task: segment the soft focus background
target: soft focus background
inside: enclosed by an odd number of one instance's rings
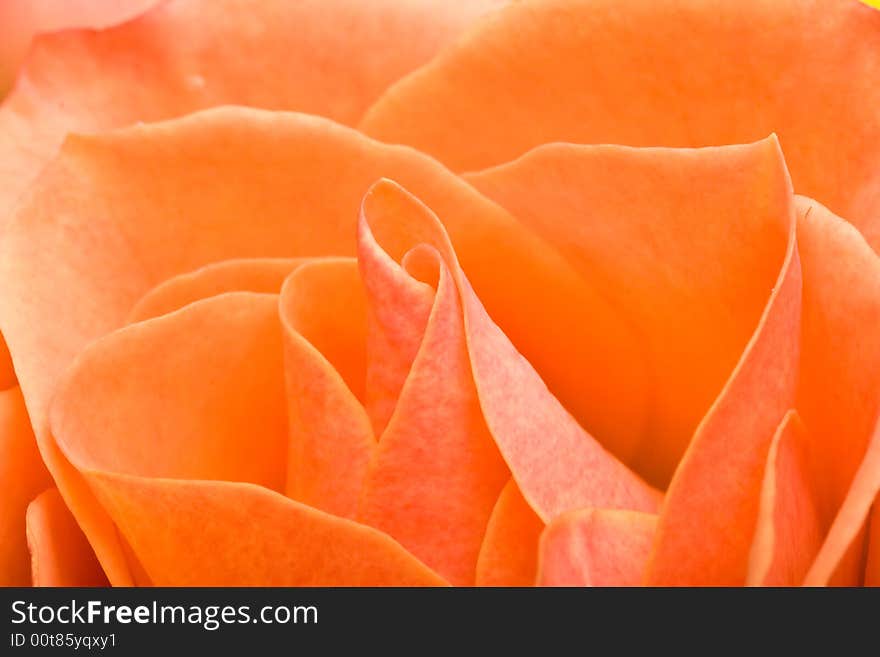
[[[0,0],[0,101],[7,94],[15,79],[15,75],[35,34],[74,28],[88,28],[99,29],[123,22],[163,0]],[[880,8],[880,0],[861,0],[871,6]],[[450,0],[450,2],[465,2],[468,0]]]
[[[0,0],[0,99],[6,95],[15,78],[15,74],[25,54],[33,35],[42,32],[51,32],[69,28],[102,28],[124,21],[156,4],[159,0]]]

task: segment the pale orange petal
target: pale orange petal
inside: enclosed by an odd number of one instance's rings
[[[2,335],[0,335],[0,390],[6,390],[17,385],[17,380],[10,354],[8,347]]]
[[[564,261],[507,213],[438,164],[410,149],[381,144],[323,118],[227,107],[197,114],[178,121],[134,128],[103,136],[71,138],[19,207],[0,242],[0,274],[6,289],[0,300],[0,329],[7,340],[44,459],[71,509],[90,538],[114,584],[132,581],[111,525],[82,480],[57,449],[46,428],[46,408],[59,376],[85,344],[126,323],[133,305],[152,288],[170,278],[221,260],[262,257],[288,258],[355,254],[357,213],[365,190],[378,178],[389,175],[409,187],[441,214],[477,294],[510,338],[567,406],[597,386],[590,364],[596,349],[578,330],[599,323],[611,333],[616,320],[592,300],[594,294]],[[550,327],[571,327],[547,341]],[[59,308],[64,308],[65,322],[57,321]]]
[[[872,514],[870,521],[870,529],[868,543],[868,552],[866,562],[866,567],[864,581],[864,586],[880,587],[880,501],[879,497],[874,503]]]
[[[750,556],[747,584],[771,586],[799,586],[819,549],[822,538],[813,487],[807,477],[805,462],[806,429],[796,412],[790,410],[780,424],[770,448],[763,480],[758,521]]]
[[[443,584],[442,580],[383,533],[292,501],[269,489],[284,487],[287,442],[281,343],[276,296],[243,292],[215,296],[156,319],[129,326],[96,341],[81,355],[62,384],[52,411],[52,431],[70,460],[86,478],[151,582],[157,585],[211,584],[238,585],[334,585]]]
[[[158,0],[63,0],[4,0],[0,5],[0,99],[13,79],[29,44],[35,34],[73,28],[99,28],[120,22],[138,14],[155,4]]]
[[[616,324],[592,322],[582,329],[589,348],[593,384],[580,392],[590,402],[579,408],[578,419],[612,451],[656,484],[665,487],[700,421],[735,366],[756,327],[785,258],[791,225],[791,188],[777,141],[771,137],[756,144],[702,149],[636,149],[613,146],[546,145],[515,161],[465,178],[501,204],[560,251],[578,270],[586,284],[599,289],[618,319]],[[557,326],[547,328],[547,335],[560,335],[570,328]]]
[[[35,498],[27,508],[27,540],[31,555],[32,581],[34,586],[62,587],[107,586],[107,579],[89,543],[66,506],[58,490],[52,487]]]
[[[504,488],[496,503],[488,524],[477,562],[476,579],[477,586],[532,586],[536,579],[539,540],[545,525],[531,508],[521,494],[515,481],[511,479]]]
[[[384,180],[373,186],[364,200],[364,216],[370,217],[370,228],[389,254],[402,254],[421,244],[434,249],[452,276],[460,298],[468,355],[483,418],[522,493],[537,514],[545,521],[567,510],[588,506],[655,510],[661,496],[607,452],[581,428],[549,391],[540,377],[488,315],[464,274],[446,232],[436,216],[425,205],[391,181]]]
[[[355,519],[367,472],[376,444],[369,419],[361,403],[365,376],[366,318],[366,296],[354,259],[324,258],[304,264],[286,280],[281,294],[280,312],[284,334],[285,376],[287,390],[289,438],[286,495],[296,500],[338,516]]]
[[[641,584],[657,524],[657,515],[629,511],[594,509],[570,511],[560,516],[547,525],[541,536],[537,582],[539,586],[637,586]]]
[[[880,487],[880,435],[877,422],[880,411],[880,337],[874,327],[880,324],[880,259],[854,228],[813,200],[799,197],[799,248],[803,264],[804,282],[801,378],[797,408],[807,427],[806,462],[810,482],[815,486],[822,533],[828,533],[822,548],[806,579],[807,583],[857,585],[863,578],[867,514]]]
[[[875,248],[880,246],[880,100],[880,12],[856,0],[743,0],[721,3],[698,0],[522,0],[490,16],[432,62],[393,85],[363,118],[362,130],[384,141],[408,144],[434,156],[455,170],[475,170],[513,159],[529,149],[548,142],[609,143],[643,146],[696,147],[750,142],[778,132],[797,191],[816,198],[858,226]]]
[[[159,316],[178,309],[190,303],[226,292],[245,291],[276,294],[280,292],[282,283],[288,275],[307,259],[297,258],[254,258],[228,260],[209,264],[195,271],[175,276],[161,283],[149,291],[137,302],[128,315],[127,322],[135,322]]]
[[[70,132],[95,132],[140,122],[167,119],[212,106],[237,105],[307,112],[351,124],[392,82],[431,59],[479,16],[505,3],[501,0],[469,0],[463,3],[440,0],[296,0],[169,0],[131,22],[103,31],[71,31],[38,37],[23,66],[21,76],[0,113],[0,226],[17,198]]]
[[[243,483],[151,479],[96,472],[89,476],[97,493],[157,586],[443,586],[445,582],[389,537],[369,527],[313,509],[261,487]]]
[[[778,423],[795,400],[800,352],[801,272],[794,239],[795,224],[792,218],[788,253],[760,323],[726,385],[697,429],[667,491],[646,578],[651,585],[743,585],[747,574],[749,553],[757,519],[764,471],[768,452]]]
[[[436,250],[408,251],[411,258],[420,252],[433,274],[437,292],[419,345],[389,421],[381,436],[362,496],[361,515],[363,521],[388,533],[455,585],[474,585],[477,558],[488,520],[498,496],[510,475],[486,426],[470,369],[461,303],[454,278]],[[376,201],[372,192],[365,203],[360,229],[361,252],[375,253],[378,248],[369,225],[391,223],[398,232],[419,234],[423,217],[397,205]],[[386,289],[379,298],[371,298],[371,307],[380,306],[400,288]],[[420,324],[422,308],[415,306],[409,324]],[[380,267],[400,268],[386,256]],[[404,299],[389,301],[398,313]],[[413,275],[404,258],[403,274]]]
[[[51,478],[41,460],[21,393],[17,386],[0,392],[0,481],[4,487],[0,499],[0,586],[27,586],[31,581],[30,557],[28,552],[25,530],[25,515],[30,501],[51,484]]]
[[[377,435],[381,434],[395,410],[402,389],[421,345],[435,300],[435,291],[432,286],[414,277],[377,244],[371,232],[360,228],[358,232],[358,262],[369,298],[368,313],[368,362],[366,378],[365,404]],[[396,254],[400,259],[404,254]]]
[[[197,302],[175,313],[126,327],[96,342],[79,356],[69,378],[63,384],[62,403],[57,409],[56,438],[69,453],[86,454],[119,472],[146,476],[254,482],[276,490],[284,489],[287,435],[281,340],[276,295],[236,292]],[[88,429],[100,425],[100,432]]]

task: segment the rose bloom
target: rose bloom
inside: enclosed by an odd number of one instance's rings
[[[877,585],[880,581],[880,12],[856,0],[374,0],[170,0],[116,27],[62,31],[36,37],[0,112],[0,325],[7,349],[0,365],[0,575],[3,584],[70,585]],[[21,18],[0,28],[20,35],[39,27]],[[81,16],[80,26],[101,26],[118,18]]]

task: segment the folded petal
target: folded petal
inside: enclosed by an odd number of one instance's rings
[[[0,586],[28,586],[31,581],[31,569],[25,531],[25,515],[30,501],[51,484],[51,478],[42,462],[20,390],[14,387],[0,392],[0,480],[3,486],[3,493],[0,497]]]
[[[803,265],[804,280],[801,378],[797,406],[807,428],[806,463],[810,481],[815,486],[822,534],[828,536],[806,580],[810,584],[860,584],[863,574],[863,559],[867,515],[880,487],[880,432],[877,425],[880,414],[880,337],[874,328],[880,321],[880,259],[854,228],[811,199],[798,198],[799,248]]]
[[[596,281],[635,328],[640,340],[625,344],[617,335],[600,343],[607,351],[603,374],[612,369],[620,351],[644,352],[651,383],[639,411],[646,416],[639,435],[621,437],[613,431],[597,435],[639,471],[661,486],[678,469],[665,502],[650,574],[663,582],[743,580],[757,511],[761,478],[771,437],[785,412],[793,406],[797,375],[800,298],[800,272],[794,245],[794,210],[790,183],[777,141],[772,137],[750,145],[697,149],[637,149],[609,146],[547,145],[514,162],[467,177],[477,188],[498,201],[562,252],[587,280]],[[623,407],[626,394],[622,386],[616,403]]]
[[[57,488],[50,488],[35,498],[27,508],[26,520],[27,530],[27,540],[31,555],[32,582],[34,586],[63,587],[108,586],[107,579],[85,536],[66,506]]]
[[[283,489],[286,475],[286,420],[280,335],[275,294],[231,293],[194,304],[174,313],[133,325],[111,335],[80,356],[63,393],[58,395],[57,437],[67,449],[109,462],[116,471],[161,477],[182,476],[258,482],[277,489]],[[133,560],[125,553],[129,548],[103,507],[95,500],[92,487],[59,450],[49,426],[44,426],[42,449],[51,457],[57,483],[70,497],[71,509],[92,543],[112,583],[126,585],[139,582],[137,556]]]
[[[655,510],[661,496],[646,484],[601,447],[574,419],[551,393],[535,371],[488,315],[464,274],[445,230],[432,211],[392,181],[385,180],[374,185],[364,200],[364,217],[370,217],[370,227],[389,253],[406,253],[408,245],[423,245],[434,249],[453,278],[460,301],[468,356],[482,416],[523,495],[537,514],[545,521],[567,510],[587,506]]]
[[[52,432],[72,463],[82,472],[152,583],[159,585],[208,584],[270,585],[321,584],[327,585],[440,584],[444,582],[392,540],[376,531],[289,500],[269,489],[285,486],[287,434],[277,296],[251,293],[229,293],[191,304],[179,311],[121,329],[95,342],[80,357],[58,392],[52,413]]]
[[[602,386],[580,420],[612,451],[655,484],[666,486],[697,425],[738,361],[759,320],[789,248],[792,217],[790,184],[777,142],[772,137],[755,144],[701,149],[636,149],[613,146],[545,145],[508,164],[465,177],[479,190],[500,203],[565,256],[587,283],[602,291],[628,331],[618,331],[614,325],[591,324],[593,386]],[[625,416],[640,418],[637,423],[614,420]],[[639,358],[644,375],[630,363]],[[772,419],[771,435],[782,415]]]
[[[371,464],[361,502],[361,520],[387,532],[454,585],[474,585],[476,564],[486,525],[498,495],[510,475],[483,418],[468,357],[462,308],[456,283],[438,251],[414,241],[408,256],[424,258],[437,290],[418,350]],[[397,233],[426,233],[420,223],[430,219],[404,204],[386,202],[377,188],[366,198],[360,227],[362,250],[375,253],[377,246],[369,224],[390,224]],[[408,324],[419,324],[421,309],[417,305]],[[371,307],[383,305],[385,298],[371,298]],[[382,263],[384,267],[400,268],[390,258]],[[412,269],[404,264],[403,273],[413,275]]]
[[[487,526],[477,563],[476,586],[533,586],[536,577],[539,541],[544,525],[523,497],[515,481],[511,479],[505,486],[498,498]]]
[[[367,415],[361,403],[365,376],[366,318],[366,296],[354,258],[324,258],[305,263],[287,279],[282,290],[279,307],[283,330],[289,437],[286,494],[293,499],[341,517],[355,518],[369,465],[375,451],[376,441]]]
[[[385,534],[371,528],[303,505],[262,487],[242,483],[149,479],[94,471],[89,477],[98,495],[143,564],[153,583],[159,586],[440,586],[446,583]]]
[[[435,303],[435,288],[412,275],[397,262],[375,241],[371,231],[359,221],[358,240],[358,261],[368,298],[368,360],[366,377],[365,404],[377,435],[381,434],[395,410],[401,392],[423,340],[426,328]],[[400,253],[395,256],[402,260],[405,254]]]
[[[137,300],[163,281],[221,260],[355,255],[357,214],[365,190],[379,177],[390,176],[405,184],[441,214],[471,281],[492,315],[565,404],[575,409],[585,390],[599,389],[589,367],[598,348],[583,338],[595,324],[626,331],[563,259],[507,213],[435,162],[411,149],[378,143],[327,120],[297,114],[269,113],[239,107],[207,111],[173,122],[138,127],[103,136],[72,138],[22,201],[0,241],[0,275],[5,287],[0,303],[0,328],[9,346],[44,460],[114,583],[131,582],[123,555],[108,546],[116,543],[113,527],[81,478],[58,451],[46,427],[46,409],[59,376],[85,344],[124,324]]]
[[[758,521],[750,556],[747,584],[770,586],[799,586],[819,549],[822,539],[815,495],[805,465],[806,430],[796,412],[789,411],[779,426],[771,444],[763,480]]]
[[[145,121],[162,120],[212,106],[239,105],[307,112],[350,124],[356,122],[369,104],[392,82],[431,59],[434,54],[482,14],[501,4],[504,0],[472,0],[452,3],[441,0],[375,0],[367,4],[358,0],[175,0],[163,3],[131,22],[103,31],[71,31],[39,37],[30,52],[18,82],[0,114],[0,226],[14,202],[70,132],[95,132]]]
[[[544,530],[541,537],[538,575],[537,580],[539,586],[637,586],[641,584],[657,523],[657,515],[630,511],[590,509],[567,512],[553,520]]]
[[[136,322],[166,314],[196,301],[227,292],[245,291],[275,294],[280,292],[281,286],[287,276],[307,259],[297,258],[254,258],[227,260],[206,265],[198,270],[173,277],[159,284],[140,299],[129,313],[128,322]]]
[[[797,191],[817,198],[860,228],[876,248],[880,241],[880,116],[875,110],[880,98],[877,70],[880,66],[880,12],[854,0],[822,2],[746,0],[727,3],[680,0],[654,2],[607,0],[528,0],[511,4],[478,25],[429,64],[393,85],[365,116],[360,128],[380,140],[411,145],[436,157],[456,171],[470,171],[505,162],[540,144],[557,141],[653,146],[694,147],[751,142],[775,131],[779,134]]]
[[[225,294],[192,304],[177,312],[126,327],[99,340],[81,354],[60,390],[53,423],[55,439],[71,454],[86,455],[117,472],[155,477],[249,481],[277,490],[284,489],[287,434],[280,333],[276,295],[242,292]]]
[[[747,573],[749,552],[757,519],[765,462],[776,427],[795,399],[800,352],[801,272],[794,241],[794,222],[787,257],[764,314],[742,357],[724,388],[697,429],[667,490],[647,575],[648,583],[656,585],[743,585]]]

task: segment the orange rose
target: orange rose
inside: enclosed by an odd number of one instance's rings
[[[0,462],[7,492],[0,515],[0,568],[12,584],[31,574],[36,584],[389,585],[880,584],[880,334],[880,114],[880,12],[853,0],[750,0],[745,2],[574,0],[468,2],[173,0],[116,29],[62,33],[38,39],[0,113],[0,326],[11,356],[0,370]]]

